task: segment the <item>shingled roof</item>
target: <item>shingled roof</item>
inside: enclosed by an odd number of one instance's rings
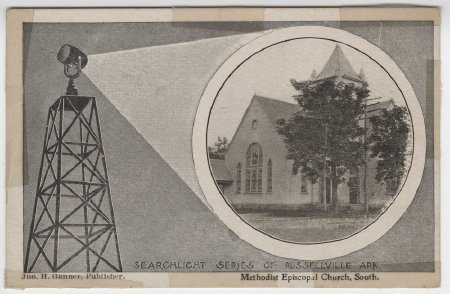
[[[213,173],[214,178],[218,183],[222,183],[227,184],[232,182],[233,180],[229,172],[226,167],[225,162],[223,159],[210,159],[210,163],[211,169]]]
[[[339,77],[350,80],[358,82],[364,82],[362,80],[355,71],[350,64],[339,45],[336,46],[333,52],[322,70],[318,76],[312,79],[312,81],[319,81],[325,79]]]
[[[278,100],[261,96],[256,95],[252,98],[258,101],[271,122],[275,124],[278,119],[291,117],[293,114],[301,110],[299,105]]]
[[[300,106],[298,104],[290,103],[261,96],[256,95],[252,98],[258,101],[271,122],[275,124],[278,119],[284,118],[286,119],[291,117],[295,113],[301,110]],[[368,117],[376,115],[379,115],[382,109],[387,109],[393,104],[393,100],[386,100],[366,105],[367,109]]]
[[[383,109],[388,109],[393,105],[394,105],[393,101],[391,99],[389,100],[382,101],[367,105],[367,116],[369,117],[381,115]]]

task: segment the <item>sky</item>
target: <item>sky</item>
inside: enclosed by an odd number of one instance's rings
[[[332,41],[308,38],[310,39],[299,39],[286,42],[270,47],[252,57],[245,62],[231,75],[218,95],[212,109],[208,131],[208,145],[212,146],[219,136],[225,136],[232,139],[238,125],[254,94],[271,98],[295,104],[293,97],[295,91],[290,83],[291,78],[299,81],[308,79],[314,69],[319,74],[335,48],[336,43]],[[405,105],[404,99],[394,82],[381,67],[366,55],[344,44],[340,44],[342,51],[357,74],[363,69],[371,93],[370,98],[383,97],[375,101],[391,99],[398,105]]]

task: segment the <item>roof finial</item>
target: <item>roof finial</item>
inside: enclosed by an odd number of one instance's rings
[[[339,43],[336,43],[336,45],[334,49],[334,51],[336,51],[340,53],[342,53],[342,49]]]
[[[366,76],[363,68],[361,68],[360,71],[359,76],[358,74],[359,78],[363,81],[366,81]]]

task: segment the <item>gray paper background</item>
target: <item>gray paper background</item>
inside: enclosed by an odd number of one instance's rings
[[[215,264],[221,261],[254,261],[254,271],[263,271],[263,261],[275,262],[275,271],[285,270],[284,262],[289,260],[268,254],[241,240],[222,223],[197,197],[149,144],[83,74],[78,81],[79,95],[97,96],[98,108],[116,218],[120,249],[124,270],[128,272],[137,271],[133,266],[136,261],[206,261],[205,271],[218,271]],[[267,22],[203,23],[146,23],[24,24],[24,253],[26,247],[44,136],[48,108],[60,95],[64,94],[67,82],[61,65],[55,58],[61,45],[68,43],[80,48],[88,55],[93,54],[232,35],[298,25],[321,25],[343,29],[378,45],[380,22]],[[356,266],[364,261],[376,261],[380,271],[434,271],[434,236],[433,119],[433,22],[383,22],[383,30],[379,47],[395,61],[411,83],[422,108],[425,118],[427,141],[426,161],[422,181],[411,205],[396,225],[380,239],[363,249],[332,261],[349,261]]]

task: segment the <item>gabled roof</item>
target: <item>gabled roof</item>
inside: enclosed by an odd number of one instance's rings
[[[229,146],[231,146],[239,129],[251,106],[255,102],[259,102],[263,110],[266,114],[270,122],[275,126],[277,125],[277,120],[282,118],[287,119],[297,112],[302,111],[299,105],[257,95],[254,95],[250,104],[247,108],[241,120],[241,121],[232,138]],[[393,104],[393,100],[387,100],[367,105],[367,117],[376,116],[380,114],[381,109],[387,109]],[[226,179],[228,178],[232,180],[230,175],[228,173],[228,176],[222,172],[222,163],[218,162],[212,162],[216,159],[212,159],[210,160],[213,173],[217,172],[219,177]],[[223,168],[227,169],[226,168],[223,162]],[[215,176],[216,180],[219,178]]]
[[[329,78],[340,77],[342,78],[359,82],[363,82],[355,71],[350,64],[339,45],[337,45],[321,72],[316,78],[312,79],[312,81],[317,81]]]
[[[231,183],[233,180],[227,168],[226,169],[225,161],[222,159],[210,159],[210,164],[213,174],[215,180],[219,183]]]
[[[290,117],[296,112],[300,110],[300,107],[296,104],[289,103],[274,99],[261,96],[254,94],[250,103],[241,119],[241,120],[229,144],[229,150],[233,144],[237,133],[238,132],[248,113],[253,104],[256,103],[260,104],[264,112],[271,123],[275,126],[278,119],[284,118],[286,119]]]
[[[298,112],[302,109],[296,104],[290,103],[261,96],[256,95],[252,98],[258,101],[271,122],[275,125],[277,120],[283,118],[287,119],[297,112]],[[367,105],[367,113],[368,117],[379,115],[382,109],[388,109],[393,103],[392,99],[383,101],[370,104]]]
[[[261,106],[271,122],[275,124],[278,119],[291,117],[296,112],[300,111],[300,107],[296,104],[281,101],[270,98],[254,95],[253,99],[259,102]]]

